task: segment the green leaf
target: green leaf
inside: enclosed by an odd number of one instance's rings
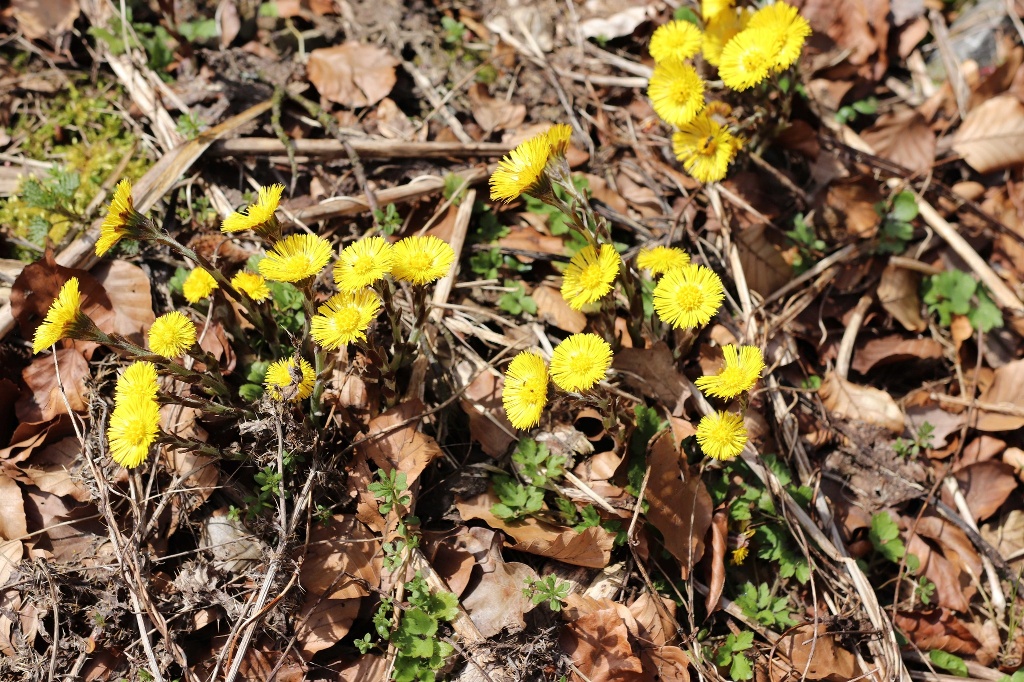
[[[737,635],[729,635],[729,639],[733,639],[733,644],[731,648],[734,652],[747,650],[753,646],[754,634],[752,631],[744,631]]]
[[[402,617],[401,626],[402,630],[410,634],[417,635],[432,636],[437,630],[438,626],[437,619],[419,608],[413,608],[405,611]]]
[[[929,657],[932,663],[936,666],[950,672],[959,677],[968,677],[968,670],[966,664],[963,659],[953,654],[940,650],[930,650]]]
[[[905,554],[905,545],[899,538],[899,529],[897,523],[885,512],[878,512],[872,518],[869,538],[877,551],[890,561],[899,562]]]
[[[1000,309],[996,306],[983,288],[979,287],[977,291],[978,305],[967,314],[969,321],[974,329],[987,333],[993,329],[998,328],[1003,326],[1004,322]]]
[[[912,191],[904,191],[897,194],[893,199],[891,215],[895,220],[908,223],[916,218],[919,214],[919,210],[916,197]]]
[[[691,23],[698,27],[701,27],[701,21],[698,15],[689,7],[682,6],[676,8],[673,15],[675,20],[684,21]]]
[[[638,494],[646,468],[646,455],[648,445],[651,439],[662,427],[662,422],[657,411],[642,404],[638,404],[634,409],[636,427],[631,437],[629,447],[629,461],[627,469],[627,477],[629,485],[626,489],[633,494]]]
[[[748,659],[743,654],[738,654],[733,656],[730,668],[730,675],[732,680],[750,680],[753,676],[753,669]]]

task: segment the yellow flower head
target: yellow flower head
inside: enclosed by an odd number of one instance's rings
[[[766,29],[756,29],[748,27],[734,36],[724,47],[720,56],[718,68],[720,76],[727,87],[737,91],[747,90],[763,81],[775,66],[777,49],[774,33]]]
[[[528,350],[520,353],[513,359],[506,370],[504,387],[502,393],[503,405],[509,420],[515,428],[524,430],[529,429],[538,424],[547,401],[548,373],[544,360],[534,352]]]
[[[314,369],[308,361],[303,358],[298,359],[298,373],[296,373],[296,358],[292,358],[275,361],[269,365],[265,377],[265,388],[270,397],[276,400],[283,400],[286,394],[289,401],[298,401],[309,397],[312,393],[316,377]]]
[[[125,398],[112,412],[107,433],[110,453],[116,463],[127,468],[135,468],[147,459],[151,446],[158,434],[160,417],[158,405],[154,400],[139,396]]]
[[[668,61],[656,65],[649,81],[647,93],[658,116],[671,125],[680,126],[689,122],[705,107],[704,82],[691,65],[676,61]]]
[[[716,414],[706,415],[700,421],[696,430],[696,438],[702,450],[707,456],[720,460],[731,460],[740,454],[747,441],[747,433],[741,415],[727,412],[717,412]]]
[[[391,272],[394,257],[391,245],[381,237],[374,236],[358,240],[348,246],[342,251],[334,266],[334,280],[340,291],[353,291],[367,287]]]
[[[655,275],[661,275],[671,270],[683,267],[690,263],[690,256],[681,249],[673,247],[659,246],[649,249],[642,249],[637,256],[637,268],[649,270]]]
[[[550,366],[551,377],[556,386],[566,391],[573,392],[585,391],[604,379],[612,360],[612,353],[610,345],[600,337],[591,333],[580,333],[569,336],[554,349]]]
[[[722,370],[716,375],[705,375],[696,380],[695,385],[706,394],[720,398],[733,398],[751,389],[760,377],[761,373],[765,366],[761,351],[758,347],[746,345],[737,349],[733,344],[723,346],[724,363]]]
[[[397,279],[420,285],[424,285],[448,275],[457,255],[448,243],[434,236],[411,236],[398,241],[393,247],[392,275]]]
[[[342,292],[334,295],[318,308],[318,314],[311,320],[311,334],[316,343],[327,350],[334,350],[354,340],[365,340],[367,327],[377,315],[380,309],[380,303],[375,293],[371,289],[366,288],[351,292]]]
[[[37,353],[52,346],[63,338],[67,338],[69,334],[84,315],[80,312],[81,298],[79,288],[79,281],[75,276],[65,281],[47,312],[44,320],[35,331],[33,343],[33,352]]]
[[[701,7],[702,18],[705,23],[725,12],[732,9],[735,4],[735,0],[702,0]]]
[[[102,256],[108,251],[124,236],[139,237],[139,231],[135,228],[146,219],[134,209],[131,182],[127,179],[122,179],[115,188],[107,214],[100,228],[100,236],[95,245],[95,252],[97,256]]]
[[[739,566],[743,564],[749,553],[749,545],[743,545],[732,550],[731,555],[730,563],[734,565]]]
[[[572,128],[568,124],[560,123],[552,126],[546,133],[552,155],[560,156],[564,156],[568,148],[572,132]]]
[[[705,114],[701,114],[690,123],[683,126],[673,135],[673,150],[689,174],[702,183],[715,182],[724,178],[730,163],[738,151],[739,143],[727,129]]]
[[[215,278],[211,274],[201,267],[195,267],[183,283],[183,293],[186,299],[189,303],[196,304],[212,294],[212,292],[218,288],[218,284]]]
[[[246,271],[240,271],[234,275],[231,281],[231,285],[237,290],[242,292],[255,302],[259,303],[270,298],[271,294],[270,290],[264,277],[258,274]]]
[[[649,44],[649,52],[658,64],[672,60],[681,62],[694,56],[700,50],[702,41],[701,32],[695,25],[687,21],[675,20],[661,26],[654,31]]]
[[[330,259],[332,254],[332,247],[328,241],[318,236],[310,234],[295,234],[281,239],[259,264],[260,274],[269,280],[283,282],[298,282],[314,276],[321,271]]]
[[[749,9],[745,8],[739,10],[728,8],[706,20],[705,31],[703,37],[702,52],[705,60],[716,67],[720,65],[720,61],[723,48],[733,37],[746,28],[752,13]]]
[[[561,294],[572,309],[579,310],[586,304],[601,299],[609,292],[619,271],[620,257],[611,245],[603,244],[597,252],[593,246],[588,246],[580,250],[571,260],[563,276]]]
[[[532,193],[548,183],[543,173],[552,149],[552,142],[547,131],[534,136],[520,144],[501,160],[489,179],[491,199],[509,203],[523,193]]]
[[[156,318],[149,331],[149,348],[153,353],[168,358],[177,358],[187,351],[196,341],[196,326],[182,312],[174,311]]]
[[[776,2],[760,9],[752,17],[748,25],[749,29],[764,29],[774,36],[774,44],[775,48],[773,68],[779,70],[786,69],[798,60],[806,39],[812,32],[808,22],[801,16],[796,8],[783,2]]]
[[[139,361],[132,364],[118,377],[115,387],[115,406],[127,401],[140,400],[155,401],[158,390],[158,383],[156,367],[152,362],[144,361]]]
[[[284,184],[275,184],[268,187],[260,187],[258,191],[258,198],[257,202],[248,206],[244,213],[237,211],[228,216],[223,222],[221,228],[223,232],[232,233],[250,229],[256,229],[266,225],[275,219],[275,212],[278,207],[284,188]]]
[[[705,266],[692,264],[666,273],[656,286],[653,295],[655,311],[662,320],[676,328],[691,328],[705,325],[717,312],[724,297],[724,288],[718,275]]]

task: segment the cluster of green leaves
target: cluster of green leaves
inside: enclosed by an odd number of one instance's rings
[[[257,360],[248,366],[245,376],[245,382],[239,388],[239,395],[244,399],[250,401],[258,400],[262,395],[264,391],[264,381],[270,362],[262,360]]]
[[[793,261],[794,273],[799,274],[809,269],[822,255],[826,247],[825,242],[818,237],[813,227],[806,222],[804,214],[800,213],[794,217],[792,230],[784,232],[797,249],[797,254]]]
[[[418,572],[415,577],[404,585],[409,605],[397,614],[397,624],[393,618],[395,603],[389,598],[384,598],[373,618],[374,629],[379,639],[394,642],[396,654],[392,679],[396,682],[433,682],[439,669],[454,651],[454,647],[443,639],[440,633],[441,626],[454,620],[458,613],[458,599],[454,594],[443,592],[432,592],[424,578]],[[355,640],[355,646],[364,654],[377,644],[371,633],[367,633],[361,638]]]
[[[586,240],[571,228],[572,219],[558,208],[533,197],[524,194],[522,197],[529,212],[545,218],[549,230],[553,236],[567,236],[566,248],[571,256],[587,245]],[[575,174],[571,178],[574,186],[580,194],[589,194],[589,181],[583,175]],[[556,196],[565,203],[570,203],[568,194],[559,184],[554,184],[553,189]]]
[[[129,4],[126,8],[126,18],[139,42],[138,46],[144,49],[147,55],[148,66],[169,83],[171,78],[166,69],[174,60],[174,49],[175,41],[163,26],[134,21],[132,8]],[[88,32],[93,38],[104,43],[113,55],[122,55],[133,45],[126,45],[124,37],[131,34],[125,31],[120,13],[113,13],[107,26],[90,26]],[[216,24],[213,29],[216,33]]]
[[[952,324],[952,314],[965,315],[975,331],[987,332],[1004,324],[1000,309],[993,302],[986,289],[981,285],[968,273],[958,270],[948,270],[928,277],[923,282],[923,299],[930,312],[938,314],[941,325],[948,327]]]
[[[530,271],[531,265],[520,263],[515,257],[503,254],[500,248],[495,247],[490,249],[476,252],[471,256],[469,261],[472,271],[483,279],[497,279],[502,271],[507,271],[518,273]]]
[[[531,296],[527,294],[523,283],[506,279],[504,283],[505,287],[512,290],[506,292],[499,298],[498,303],[499,308],[512,315],[517,315],[526,312],[532,315],[537,313],[537,304]]]
[[[875,208],[882,218],[879,230],[879,241],[875,249],[877,253],[887,254],[898,254],[904,251],[908,242],[912,239],[914,230],[912,222],[918,215],[919,211],[915,195],[909,191],[903,191],[892,197],[891,206],[882,201]]]
[[[419,546],[419,537],[411,528],[419,523],[419,519],[413,515],[405,512],[411,502],[411,496],[408,492],[407,474],[394,469],[388,473],[378,469],[376,481],[368,485],[368,489],[378,501],[378,509],[381,514],[387,514],[394,510],[398,513],[399,518],[396,530],[397,536],[395,540],[386,542],[382,546],[384,567],[393,572],[400,566],[408,550]]]
[[[947,671],[958,677],[969,677],[968,669],[964,660],[954,654],[941,650],[930,650],[929,655],[930,662],[937,667]],[[1016,673],[1014,677],[1005,679],[1017,681],[1015,679],[1018,674],[1021,675],[1021,680],[1024,680],[1024,672]]]
[[[920,560],[916,555],[907,553],[905,543],[899,538],[900,533],[898,523],[885,511],[873,514],[868,535],[869,539],[878,555],[889,561],[897,564],[904,561],[911,575],[907,577],[914,583],[914,597],[919,600],[925,605],[929,605],[933,599],[936,588],[935,584],[924,576],[914,577],[920,568]]]
[[[283,477],[281,472],[277,470],[276,464],[269,464],[256,472],[253,477],[254,484],[253,493],[246,496],[244,501],[246,509],[246,519],[251,520],[269,511],[276,510]],[[282,458],[282,463],[286,473],[292,470],[298,462],[304,459],[299,455],[285,451]],[[291,496],[286,489],[285,493],[286,497]]]
[[[998,682],[1024,682],[1024,670],[1019,670],[1008,676],[1003,676]]]
[[[724,641],[708,656],[717,666],[729,669],[728,678],[735,681],[750,680],[753,676],[753,668],[750,661],[743,652],[750,650],[753,646],[754,632],[746,631],[738,634],[729,634]]]
[[[842,124],[847,124],[852,122],[857,119],[859,115],[872,115],[878,112],[879,101],[873,95],[864,99],[856,101],[848,105],[841,106],[835,115],[836,121]]]
[[[76,196],[81,184],[81,177],[78,173],[58,168],[52,168],[43,180],[31,176],[25,180],[21,189],[22,199],[28,207],[40,210],[30,217],[27,227],[27,240],[43,247],[50,234],[52,227],[63,218],[63,222],[81,220],[81,213],[84,209],[81,197]]]
[[[901,438],[897,438],[893,445],[893,450],[900,456],[906,458],[916,457],[923,450],[931,449],[934,435],[934,426],[925,420],[921,425],[912,439],[908,440]]]
[[[569,583],[558,579],[555,575],[550,574],[543,578],[536,580],[527,580],[526,586],[523,591],[525,596],[535,605],[547,602],[549,608],[555,612],[561,611],[563,603],[568,596],[571,588]]]
[[[384,209],[375,209],[373,213],[375,220],[384,234],[389,236],[398,232],[402,228],[403,220],[398,211],[394,203],[386,205]]]
[[[767,584],[763,582],[757,585],[751,582],[745,582],[741,591],[734,601],[746,615],[769,627],[787,628],[797,624],[789,610],[789,598],[785,595],[775,596]]]

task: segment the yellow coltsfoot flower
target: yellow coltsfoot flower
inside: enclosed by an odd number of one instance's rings
[[[448,275],[457,255],[447,242],[432,236],[411,236],[398,241],[392,248],[393,257],[391,274],[396,279],[419,285],[424,285]]]
[[[79,280],[75,277],[71,277],[62,286],[47,312],[46,316],[35,332],[33,342],[33,353],[38,353],[65,338],[71,338],[76,328],[88,319],[81,311],[81,297],[79,287]]]
[[[676,328],[691,328],[705,325],[717,312],[724,297],[724,288],[718,275],[705,266],[691,264],[684,267],[670,271],[664,275],[655,288],[653,295],[654,308],[660,319]]]
[[[535,136],[520,144],[501,160],[489,180],[491,199],[508,203],[525,193],[533,195],[549,191],[549,183],[544,173],[545,168],[552,151],[553,142],[549,135],[550,130]],[[561,139],[563,132],[561,128],[556,134],[557,141]]]
[[[502,397],[504,407],[507,417],[514,427],[518,429],[527,430],[538,424],[547,402],[548,372],[544,360],[533,351],[527,350],[518,354],[509,365],[506,371]]]
[[[139,361],[133,363],[119,376],[115,385],[115,405],[119,405],[123,402],[141,399],[144,400],[155,401],[158,391],[158,377],[155,365],[148,361]]]
[[[703,452],[709,457],[720,460],[731,460],[741,453],[748,439],[742,416],[738,414],[726,412],[718,412],[703,417],[698,424],[696,431],[696,438]]]
[[[637,268],[649,270],[653,275],[661,275],[671,270],[683,267],[690,263],[690,257],[684,250],[675,247],[657,246],[649,249],[642,249],[637,256]]]
[[[156,318],[148,333],[149,348],[153,353],[168,358],[177,358],[190,349],[196,341],[196,327],[185,315],[177,311],[173,311]]]
[[[311,320],[311,334],[315,342],[326,350],[334,350],[355,340],[366,340],[365,332],[380,310],[380,301],[371,289],[365,288],[354,292],[342,292],[334,295],[318,308],[318,314]]]
[[[612,361],[612,353],[610,345],[600,337],[591,333],[580,333],[569,336],[555,348],[551,358],[550,371],[552,381],[561,389],[570,392],[586,391],[605,378]]]
[[[298,358],[298,367],[296,367],[296,357],[275,361],[269,365],[265,377],[264,386],[269,396],[275,400],[287,399],[294,402],[308,398],[312,393],[316,377],[314,369],[308,361],[303,358]]]
[[[775,66],[778,49],[775,33],[769,30],[751,28],[749,27],[736,34],[723,48],[719,60],[718,71],[725,85],[735,91],[744,91],[760,83],[767,78]]]
[[[183,284],[183,295],[189,303],[196,304],[212,294],[219,286],[215,278],[202,267],[197,267],[191,271]]]
[[[652,35],[649,46],[649,53],[656,63],[661,63],[675,60],[681,62],[690,58],[697,54],[701,47],[702,39],[701,31],[691,22],[680,20],[675,20],[659,26]]]
[[[580,250],[571,260],[563,276],[561,294],[572,309],[579,310],[586,304],[601,299],[611,290],[619,271],[620,257],[611,245],[603,244],[598,252],[593,246],[588,246]]]
[[[705,114],[701,114],[690,123],[683,126],[673,136],[673,150],[677,157],[683,164],[687,172],[697,180],[704,183],[716,182],[724,178],[729,165],[734,158],[740,145],[738,140],[725,128]]]
[[[656,65],[649,81],[647,94],[657,115],[671,125],[680,126],[689,122],[705,107],[704,82],[691,65],[676,61],[668,61]]]
[[[321,271],[330,259],[332,252],[331,244],[326,240],[313,234],[295,234],[281,239],[259,264],[260,274],[269,280],[283,282],[298,282],[314,276]]]
[[[732,9],[735,4],[735,0],[702,0],[701,5],[701,15],[705,23],[724,12]]]
[[[381,237],[373,236],[359,240],[344,248],[334,266],[334,280],[340,291],[355,291],[369,286],[391,272],[394,259],[391,243]]]
[[[281,197],[285,188],[283,184],[275,184],[268,187],[259,187],[257,202],[250,205],[243,212],[237,211],[228,216],[222,223],[222,232],[232,233],[252,229],[257,230],[271,226],[272,221],[276,221],[275,212],[279,205]]]
[[[95,245],[95,252],[97,256],[102,256],[107,252],[124,237],[139,238],[145,233],[142,227],[146,223],[146,218],[137,212],[134,207],[131,182],[127,179],[122,179],[115,188],[107,214],[100,228],[100,236]]]
[[[751,389],[760,377],[765,365],[760,347],[746,345],[739,348],[731,344],[723,346],[724,363],[721,371],[716,375],[706,375],[697,379],[695,385],[706,394],[725,399],[733,398]]]
[[[810,25],[799,13],[796,8],[784,2],[776,2],[762,8],[753,14],[747,26],[750,29],[763,29],[774,36],[774,56],[772,66],[773,70],[781,70],[789,67],[798,60],[806,39],[812,32]]]
[[[564,156],[568,148],[571,139],[572,129],[568,124],[558,123],[549,128],[546,134],[549,142],[551,154],[558,156]]]
[[[271,298],[271,292],[264,277],[258,274],[246,271],[240,271],[234,275],[231,281],[231,285],[237,290],[242,292],[255,302],[259,303]]]
[[[127,468],[135,468],[147,459],[151,446],[158,435],[160,418],[158,405],[154,400],[139,396],[127,396],[115,408],[111,415],[107,434],[110,453],[116,463]]]

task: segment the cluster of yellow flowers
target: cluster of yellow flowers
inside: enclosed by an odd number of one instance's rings
[[[151,446],[159,434],[160,415],[157,399],[158,388],[156,367],[152,362],[140,361],[129,366],[118,379],[115,388],[115,407],[109,419],[108,440],[111,457],[116,463],[127,468],[134,468],[146,460]]]
[[[657,115],[678,129],[673,136],[673,150],[688,172],[701,183],[724,179],[728,167],[741,146],[741,141],[715,119],[705,101],[706,83],[690,61],[701,51],[705,61],[716,67],[724,84],[733,90],[744,91],[762,82],[770,75],[790,67],[798,58],[811,29],[795,8],[783,2],[776,2],[755,11],[745,8],[736,8],[734,0],[704,0],[702,6],[703,32],[692,22],[677,20],[659,27],[652,36],[648,49],[656,64],[648,85],[648,94]]]

